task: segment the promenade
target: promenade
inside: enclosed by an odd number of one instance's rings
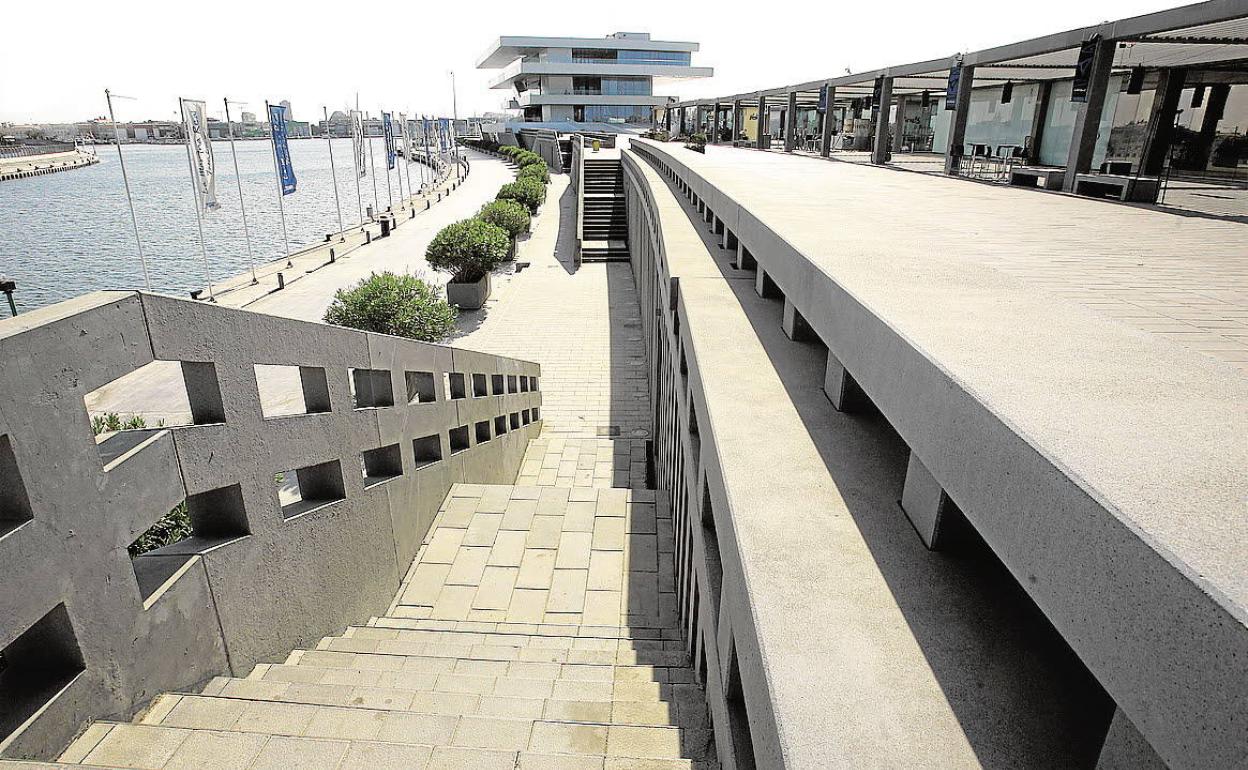
[[[17,179],[75,169],[95,164],[99,162],[95,154],[78,150],[0,159],[0,181]]]

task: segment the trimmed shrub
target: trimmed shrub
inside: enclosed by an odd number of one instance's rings
[[[503,199],[488,203],[479,212],[478,217],[484,221],[502,228],[513,238],[528,231],[531,221],[528,209],[523,205],[513,200]]]
[[[374,273],[351,288],[338,290],[323,320],[330,324],[433,342],[443,340],[454,331],[457,311],[443,299],[437,287],[415,275],[386,272]]]
[[[507,259],[510,246],[510,237],[505,229],[475,217],[454,223],[444,228],[436,235],[427,248],[426,259],[432,268],[451,273],[455,282],[470,283],[480,280]]]
[[[513,200],[523,205],[532,213],[536,213],[538,209],[545,199],[546,193],[545,185],[532,179],[522,179],[502,186],[495,199],[502,200]]]
[[[520,147],[513,145],[504,145],[499,148],[499,152],[506,157],[510,158],[523,151]]]
[[[522,168],[532,165],[539,165],[543,167],[547,166],[546,161],[538,154],[530,152],[516,155],[516,164]]]
[[[550,179],[549,171],[545,163],[540,165],[534,164],[521,167],[516,175],[517,180],[533,179],[543,184],[547,184]]]

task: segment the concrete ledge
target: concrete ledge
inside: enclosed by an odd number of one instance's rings
[[[934,200],[957,200],[956,182],[841,164],[812,164],[782,155],[759,160],[777,173],[755,176],[733,165],[731,149],[703,155],[645,140],[634,140],[633,151],[657,162],[717,213],[774,283],[881,412],[1155,751],[1171,766],[1219,766],[1241,761],[1248,744],[1248,631],[1246,624],[1248,521],[1242,514],[1247,491],[1248,382],[1231,368],[1068,303],[949,250],[863,237],[862,219],[888,216],[869,207],[889,198],[872,185],[930,184]],[[822,175],[836,175],[837,206],[826,196]],[[1040,196],[1051,207],[1090,205],[1075,199]],[[856,233],[852,250],[837,246],[838,234]],[[996,188],[976,195],[1026,195]],[[1133,211],[1115,216],[1159,216]],[[860,201],[851,211],[840,199]]]

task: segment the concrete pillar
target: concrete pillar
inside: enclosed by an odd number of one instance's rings
[[[876,133],[872,156],[872,163],[880,165],[887,163],[890,155],[889,148],[889,112],[892,95],[892,87],[893,77],[886,76],[881,79],[880,99],[877,109],[877,118],[875,128]]]
[[[818,337],[796,307],[789,298],[785,297],[783,306],[782,321],[782,329],[785,335],[791,340],[799,342],[817,341]]]
[[[797,100],[798,95],[796,91],[791,91],[788,93],[787,112],[787,120],[785,132],[785,152],[791,152],[795,149],[796,143],[796,132]]]
[[[1111,72],[1114,52],[1116,43],[1111,40],[1101,40],[1096,47],[1087,89],[1086,101],[1077,110],[1066,167],[1063,189],[1068,192],[1074,192],[1076,175],[1090,171]]]
[[[742,104],[742,100],[735,100],[733,103],[733,130],[732,141],[735,143],[743,131]]]
[[[1168,766],[1157,754],[1122,710],[1116,708],[1097,762],[1096,770],[1163,770]]]
[[[1213,144],[1216,138],[1216,129],[1225,112],[1225,108],[1229,95],[1230,84],[1225,83],[1209,85],[1209,92],[1205,102],[1201,128],[1199,133],[1195,150],[1192,159],[1192,168],[1202,171],[1206,168],[1211,157]]]
[[[969,111],[974,75],[974,67],[969,65],[963,65],[959,82],[958,91],[949,131],[949,142],[946,152],[945,173],[956,176],[959,170],[960,160],[964,151],[965,134]]]
[[[763,149],[764,145],[764,135],[767,122],[766,109],[767,111],[766,97],[761,94],[758,98],[758,104],[756,142],[756,149]]]
[[[828,157],[831,149],[832,135],[832,131],[834,123],[834,114],[833,109],[835,94],[835,86],[828,84],[822,128],[821,137],[820,153],[822,157]]]
[[[1041,146],[1043,139],[1043,134],[1051,97],[1051,87],[1052,81],[1046,80],[1037,82],[1038,90],[1037,97],[1032,119],[1030,135],[1031,139],[1031,147],[1026,161],[1030,164],[1037,165],[1041,163],[1040,156]]]
[[[829,349],[826,363],[824,387],[825,394],[835,409],[844,412],[854,412],[859,411],[869,402],[852,376]]]
[[[928,549],[934,550],[938,547],[942,518],[952,504],[939,483],[915,453],[911,450],[902,494],[901,507]]]
[[[1146,133],[1146,142],[1141,153],[1142,173],[1148,175],[1158,175],[1163,171],[1174,132],[1174,120],[1186,78],[1186,71],[1182,69],[1165,68],[1158,71],[1158,81]]]
[[[900,95],[897,99],[897,104],[896,115],[892,125],[892,137],[891,148],[894,153],[899,152],[903,149],[904,143],[905,112],[907,105],[906,97]]]
[[[757,268],[755,287],[756,293],[761,297],[767,299],[782,298],[783,294],[775,283],[767,274],[765,269],[760,264]]]
[[[739,270],[757,270],[757,262],[753,256],[741,241],[738,238],[736,265]]]

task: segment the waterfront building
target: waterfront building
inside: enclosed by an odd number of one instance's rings
[[[479,69],[501,70],[490,83],[490,88],[510,92],[507,109],[518,111],[524,122],[650,125],[654,108],[667,104],[668,97],[654,92],[654,80],[710,77],[714,73],[711,67],[692,66],[692,53],[699,51],[699,43],[653,40],[648,33],[619,32],[600,38],[503,36],[496,40],[476,62]]]

